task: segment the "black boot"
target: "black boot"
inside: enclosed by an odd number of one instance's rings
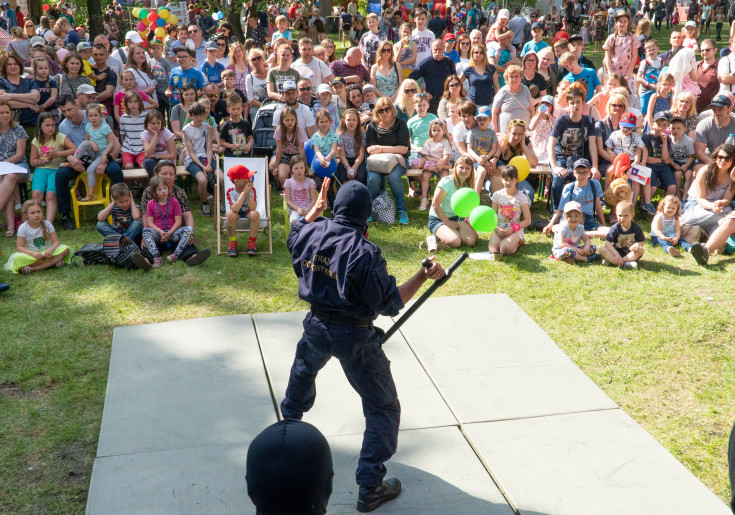
[[[75,228],[75,224],[73,220],[69,214],[63,214],[62,217],[62,226],[64,230],[74,230]]]
[[[401,484],[399,480],[395,478],[391,478],[384,481],[379,485],[371,489],[366,489],[360,488],[360,493],[358,498],[357,507],[358,512],[369,512],[375,510],[383,503],[392,500],[400,494],[401,488]]]

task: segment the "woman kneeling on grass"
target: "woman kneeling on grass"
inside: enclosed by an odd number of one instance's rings
[[[463,244],[473,248],[477,242],[478,234],[470,225],[467,219],[459,218],[451,208],[451,197],[459,189],[465,187],[472,188],[474,183],[474,169],[472,159],[462,156],[457,159],[452,174],[444,177],[439,180],[429,213],[428,228],[446,247],[457,248]]]
[[[28,200],[23,204],[22,211],[24,222],[18,229],[17,242],[17,252],[13,253],[4,267],[5,270],[16,274],[20,271],[25,275],[41,270],[53,267],[63,267],[65,263],[69,263],[73,250],[68,246],[60,243],[52,223],[44,220],[41,204],[38,200]]]

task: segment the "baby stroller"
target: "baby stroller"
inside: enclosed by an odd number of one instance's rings
[[[276,142],[274,138],[273,118],[276,108],[282,104],[272,99],[266,99],[261,105],[253,122],[253,135],[254,141],[251,153],[251,157],[258,156],[265,156],[270,158],[276,149]]]

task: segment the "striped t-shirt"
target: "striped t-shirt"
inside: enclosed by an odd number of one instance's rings
[[[145,112],[135,117],[128,114],[123,114],[120,118],[120,134],[124,136],[122,147],[122,152],[136,155],[144,152],[143,145],[141,139],[141,135],[144,129],[144,122],[146,114]]]

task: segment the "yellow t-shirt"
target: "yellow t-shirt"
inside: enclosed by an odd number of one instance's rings
[[[90,64],[87,60],[82,60],[82,70],[81,75],[87,76],[90,79],[91,85],[95,86],[96,85],[96,81],[90,77],[89,77],[92,72],[92,68]]]
[[[35,146],[40,158],[47,150],[62,151],[66,149],[64,144],[66,137],[64,134],[57,132],[54,138],[47,141],[42,145],[39,142],[38,137],[34,138],[32,142],[32,146]],[[53,159],[44,165],[38,167],[38,168],[53,169],[58,169],[60,166],[66,159],[65,157],[54,157]]]

